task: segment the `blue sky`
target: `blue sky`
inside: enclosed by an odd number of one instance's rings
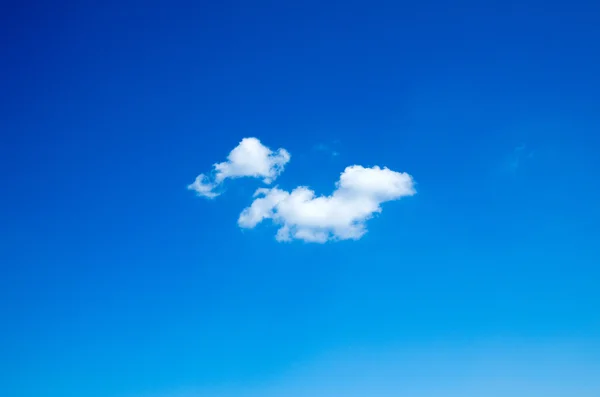
[[[13,3],[1,14],[0,161],[2,171],[0,225],[0,395],[20,397],[379,396],[596,396],[600,394],[600,184],[600,103],[599,6],[589,2],[286,2],[105,2]],[[230,168],[221,182],[214,164],[226,163],[233,148],[252,136],[271,151],[261,161],[283,148],[290,156],[273,175],[270,168]],[[260,187],[265,197],[278,197],[261,222],[239,221]],[[330,206],[295,207],[293,191],[300,186],[337,200]],[[204,172],[220,195],[209,199],[185,188]],[[389,179],[353,179],[343,171],[389,168]],[[340,215],[356,204],[366,213],[361,219]]]

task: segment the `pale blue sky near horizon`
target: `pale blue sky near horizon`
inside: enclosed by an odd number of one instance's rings
[[[125,0],[120,2],[42,1],[6,4],[1,17],[0,98],[0,373],[0,395],[11,397],[104,397],[447,396],[596,396],[600,394],[600,155],[600,23],[600,5],[584,1],[332,2],[173,2]],[[382,212],[366,222],[367,232],[361,239],[318,243],[275,241],[277,226],[268,221],[245,231],[236,224],[241,211],[251,204],[254,191],[266,184],[252,178],[226,180],[221,195],[208,201],[185,188],[200,173],[207,172],[246,137],[255,137],[271,149],[286,148],[292,158],[273,184],[287,191],[303,185],[328,196],[347,165],[379,166],[413,175],[417,194],[382,204]]]

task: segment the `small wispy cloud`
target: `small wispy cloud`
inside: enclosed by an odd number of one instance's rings
[[[194,182],[188,185],[188,189],[194,191],[200,196],[209,198],[213,198],[219,195],[218,189],[225,179],[231,178],[250,177],[262,179],[264,183],[270,184],[283,172],[285,165],[289,162],[291,157],[289,153],[283,148],[273,151],[261,143],[259,139],[252,137],[242,139],[242,140],[229,154],[226,161],[214,164],[212,173],[210,175],[200,174],[195,178]]]
[[[339,151],[333,147],[337,145],[334,145],[339,141],[335,141],[332,145],[328,145],[323,143],[316,144],[313,148],[313,150],[331,155],[332,157],[336,157],[340,155]]]
[[[509,171],[515,172],[521,167],[523,163],[529,159],[533,158],[535,151],[528,149],[527,145],[523,143],[515,147],[512,151],[508,158],[507,164]]]

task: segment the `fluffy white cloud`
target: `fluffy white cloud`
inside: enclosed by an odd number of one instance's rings
[[[289,192],[276,188],[261,188],[256,191],[253,203],[241,213],[237,223],[243,228],[252,228],[265,219],[270,219],[280,226],[276,236],[277,241],[288,241],[294,239],[321,243],[331,240],[358,239],[366,233],[365,222],[375,214],[381,212],[381,203],[416,194],[413,179],[409,174],[378,167],[366,168],[359,165],[348,166],[342,173],[334,191],[330,196],[318,196],[308,187],[300,186]]]
[[[229,154],[225,162],[214,164],[211,176],[203,174],[198,175],[193,183],[188,185],[188,189],[195,191],[199,195],[210,198],[214,198],[220,194],[216,190],[226,178],[252,177],[262,179],[264,183],[269,184],[279,176],[290,159],[290,154],[283,148],[273,151],[261,143],[259,139],[251,137],[249,138],[244,138]]]

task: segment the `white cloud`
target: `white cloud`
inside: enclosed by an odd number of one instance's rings
[[[188,190],[194,190],[198,195],[203,196],[209,198],[214,198],[220,194],[213,191],[218,185],[212,182],[211,182],[207,176],[203,174],[197,176],[192,184],[188,185]]]
[[[214,198],[220,194],[215,190],[228,178],[252,177],[262,179],[264,183],[269,184],[279,176],[290,159],[290,154],[283,148],[273,151],[261,143],[259,139],[251,137],[249,138],[244,138],[229,154],[225,162],[214,164],[211,176],[203,174],[198,175],[193,183],[188,185],[188,189],[195,191],[198,195],[210,198]]]
[[[334,191],[330,196],[316,196],[314,191],[301,185],[290,192],[276,188],[261,188],[256,191],[253,203],[242,212],[238,220],[239,227],[252,228],[265,219],[270,219],[280,226],[276,236],[277,241],[289,241],[293,239],[322,243],[331,240],[358,239],[366,233],[366,221],[376,213],[381,213],[381,203],[415,194],[413,178],[409,174],[378,167],[366,168],[359,165],[348,166],[342,173]]]

